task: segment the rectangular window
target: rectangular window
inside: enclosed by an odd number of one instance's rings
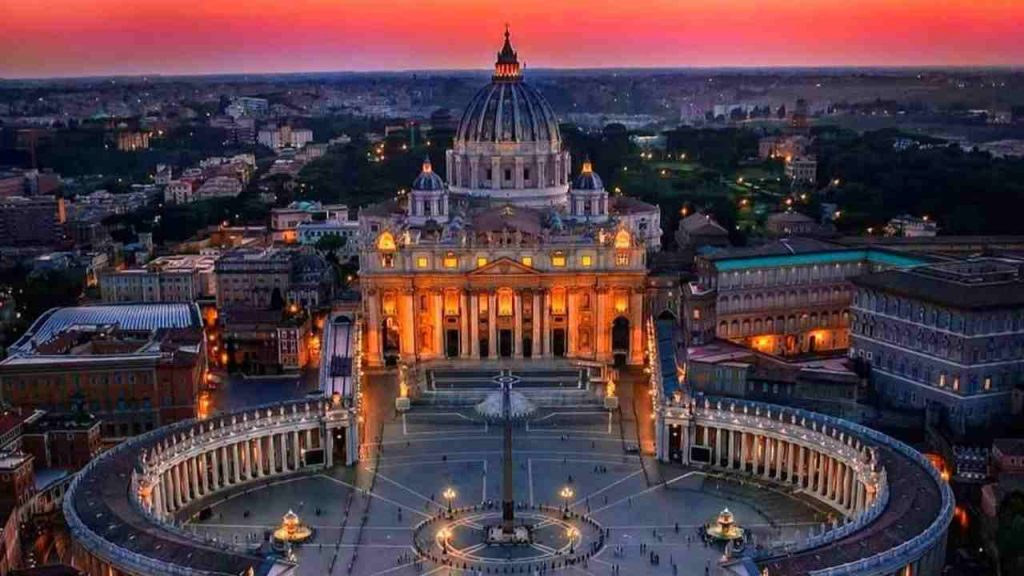
[[[959,376],[955,376],[953,380],[953,390],[955,391],[959,391],[960,389],[960,380]]]
[[[628,266],[630,258],[628,252],[616,252],[616,266]]]
[[[511,290],[504,290],[498,292],[498,315],[504,317],[511,317],[513,314],[513,305],[514,295]]]
[[[444,313],[449,316],[454,316],[459,314],[459,294],[454,291],[446,291],[444,295]]]
[[[511,181],[512,177],[512,170],[510,169],[505,169],[504,172],[504,177],[505,181]]]
[[[588,268],[592,266],[592,257],[589,255],[583,255],[581,258],[581,265],[586,268]]]
[[[486,317],[489,311],[489,295],[485,294],[479,294],[478,297],[478,302],[479,312],[482,317]]]
[[[421,256],[417,257],[417,267],[421,269],[424,269],[428,267],[428,258],[425,256]]]
[[[523,256],[521,259],[521,263],[526,266],[532,267],[533,265],[533,260],[532,256]]]
[[[530,169],[528,168],[524,168],[524,178],[525,180],[529,180],[530,178]]]
[[[382,267],[385,268],[389,268],[389,269],[394,267],[394,254],[382,254]]]
[[[551,259],[552,266],[557,267],[564,267],[566,264],[566,258],[564,254],[560,252],[555,252],[557,253],[552,254]]]
[[[984,390],[987,391],[991,390],[992,386],[992,381],[991,377],[986,377],[984,380]]]
[[[488,263],[488,259],[485,257],[478,257],[476,261],[477,267],[479,268],[484,266]]]
[[[448,269],[455,269],[458,265],[458,259],[453,253],[449,253],[445,255],[443,262],[444,267]]]

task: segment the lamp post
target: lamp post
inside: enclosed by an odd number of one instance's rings
[[[575,539],[579,532],[576,527],[569,527],[566,531],[566,535],[569,542],[569,553],[574,555]]]
[[[454,489],[449,487],[441,494],[447,502],[447,512],[450,518],[453,514],[453,501],[457,495]]]
[[[558,494],[563,498],[564,504],[563,511],[563,515],[568,518],[569,512],[569,500],[574,496],[574,492],[570,486],[565,486]]]

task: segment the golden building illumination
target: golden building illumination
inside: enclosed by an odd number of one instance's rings
[[[632,364],[641,364],[646,347],[643,332],[647,253],[660,247],[659,208],[624,196],[610,197],[589,159],[576,179],[571,178],[571,158],[563,147],[556,117],[541,95],[526,83],[507,33],[490,84],[482,89],[464,114],[442,172],[426,161],[408,193],[360,210],[360,285],[363,309],[365,358],[368,365],[448,359],[565,358]],[[503,124],[492,101],[510,103]]]

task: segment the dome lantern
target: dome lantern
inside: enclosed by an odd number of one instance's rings
[[[521,69],[517,54],[511,45],[509,28],[506,23],[503,47],[497,55],[493,80],[498,81],[515,81],[521,79]]]

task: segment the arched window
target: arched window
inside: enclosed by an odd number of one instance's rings
[[[614,243],[614,247],[618,249],[630,248],[631,244],[631,237],[628,231],[624,229],[617,231],[615,236]]]
[[[394,235],[387,231],[383,231],[378,238],[377,245],[378,250],[386,252],[394,252],[397,248]]]

